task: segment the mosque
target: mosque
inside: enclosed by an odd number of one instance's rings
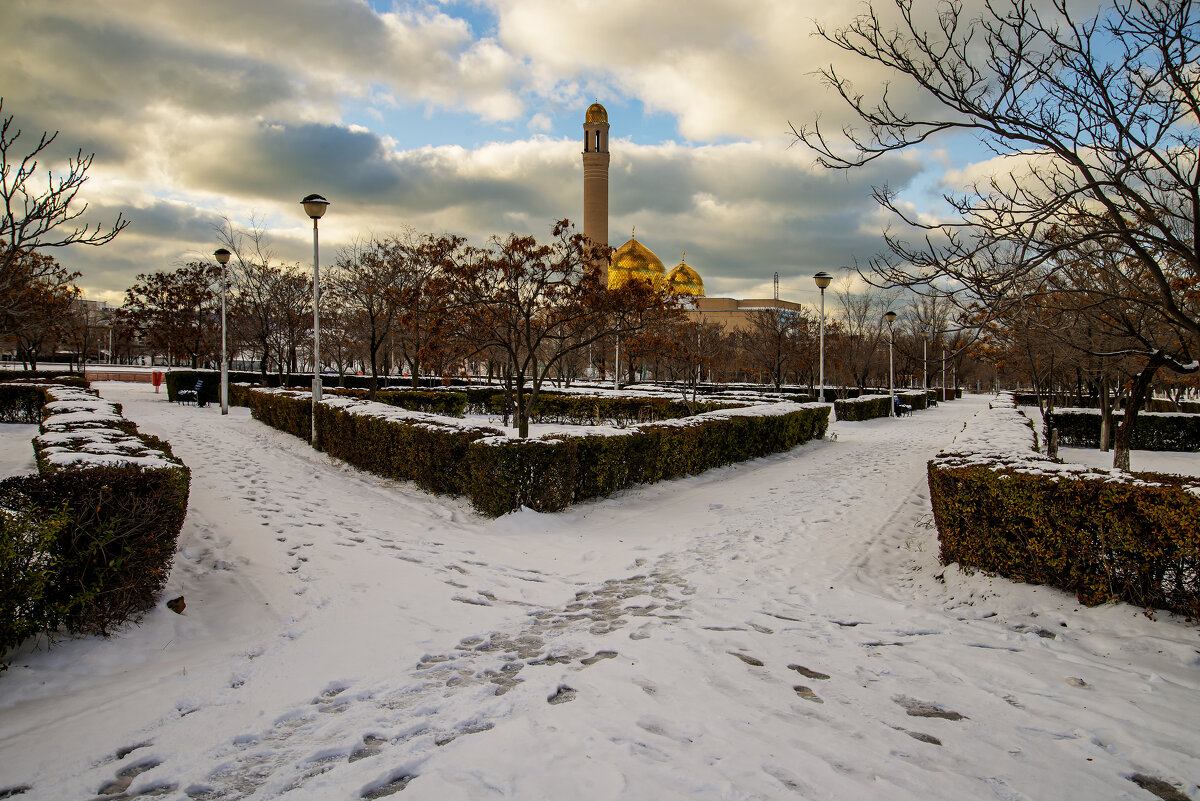
[[[707,297],[702,276],[687,263],[685,250],[679,264],[668,272],[662,260],[649,248],[636,239],[636,228],[630,239],[615,250],[607,267],[608,288],[617,288],[634,279],[647,281],[687,300],[688,316],[701,322],[723,323],[728,331],[751,327],[751,313],[765,309],[778,309],[785,312],[800,313],[801,304],[777,299],[743,299]],[[597,243],[608,245],[609,147],[609,126],[607,110],[597,101],[586,110],[584,125],[584,150],[582,154],[584,172],[583,193],[584,208],[583,233]]]

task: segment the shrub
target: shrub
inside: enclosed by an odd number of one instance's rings
[[[496,430],[441,423],[432,418],[415,413],[407,419],[368,401],[347,398],[334,397],[323,400],[317,409],[318,432],[322,449],[331,455],[362,469],[393,479],[413,481],[427,491],[460,495],[466,486],[469,473],[468,448],[471,442],[482,437],[500,434]]]
[[[1170,414],[1143,412],[1136,417],[1131,446],[1135,450],[1200,452],[1200,416],[1176,413]],[[1061,409],[1045,416],[1046,426],[1058,429],[1061,446],[1099,448],[1101,417],[1099,410],[1071,409]],[[1124,419],[1123,412],[1113,412],[1113,431]]]
[[[618,436],[551,437],[544,440],[509,441],[498,430],[467,425],[459,421],[350,397],[330,395],[317,408],[317,427],[323,450],[364,470],[392,478],[411,481],[428,491],[468,495],[483,514],[499,515],[525,506],[542,511],[560,510],[572,502],[608,494],[632,486],[699,472],[715,467],[788,449],[811,438],[823,436],[828,424],[829,406],[792,404],[720,411],[688,419],[640,426]],[[310,433],[310,394],[283,390],[246,389],[254,418],[307,440]]]
[[[62,618],[64,609],[52,607],[47,598],[56,567],[54,544],[70,520],[64,510],[43,510],[26,503],[0,500],[0,563],[0,657],[29,637],[43,631],[55,629]],[[8,667],[0,661],[0,672]]]
[[[1155,474],[1130,474],[1063,464],[1017,448],[993,450],[981,443],[997,441],[994,430],[970,443],[946,450],[929,463],[929,485],[943,563],[955,562],[1020,580],[1051,585],[1073,593],[1086,605],[1115,600],[1176,611],[1194,618],[1200,614],[1200,487],[1194,480]],[[1028,431],[1014,433],[1028,443]],[[1014,420],[1008,428],[1024,428]]]
[[[890,397],[886,395],[864,395],[856,398],[834,401],[834,408],[838,421],[860,421],[889,416],[890,402]]]
[[[3,573],[4,612],[17,608],[11,628],[0,636],[0,652],[36,630],[108,634],[113,628],[151,607],[167,578],[187,508],[190,474],[161,439],[139,434],[133,424],[120,416],[119,406],[105,402],[92,391],[49,385],[37,388],[45,400],[40,434],[33,440],[40,474],[13,477],[0,482],[0,509],[7,510],[0,550],[8,573]],[[43,521],[31,527],[28,519]]]
[[[468,397],[466,393],[456,392],[432,392],[416,390],[382,391],[376,393],[375,401],[411,410],[454,417],[462,417],[468,404]]]
[[[0,423],[37,423],[41,421],[42,409],[46,401],[44,390],[37,385],[6,383],[0,385]]]

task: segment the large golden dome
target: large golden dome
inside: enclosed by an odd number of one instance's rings
[[[662,286],[666,278],[666,269],[664,263],[649,249],[632,237],[613,252],[610,262],[608,278],[608,285],[610,289],[620,288],[630,281],[636,279],[648,282],[657,287]]]
[[[686,264],[686,253],[682,261],[667,275],[666,282],[667,291],[672,294],[703,297],[705,293],[703,281],[700,275],[690,266]]]
[[[608,123],[608,118],[606,108],[598,102],[594,102],[587,110],[585,120],[588,123]]]

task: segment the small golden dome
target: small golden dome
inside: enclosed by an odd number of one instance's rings
[[[666,269],[664,263],[649,249],[632,237],[613,252],[610,263],[608,285],[610,289],[618,289],[630,281],[636,279],[648,282],[657,287],[661,287],[666,278]]]
[[[608,123],[608,116],[605,107],[598,102],[594,102],[587,110],[586,113],[585,122],[590,123]]]
[[[666,282],[667,292],[678,295],[687,295],[701,297],[705,296],[704,284],[702,278],[691,266],[687,265],[685,260],[686,254],[684,254],[684,259],[667,275]]]

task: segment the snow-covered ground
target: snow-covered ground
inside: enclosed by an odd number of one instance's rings
[[[833,424],[832,438],[754,462],[636,490],[556,514],[516,513],[493,521],[479,517],[464,500],[434,496],[350,469],[250,419],[246,410],[174,406],[147,385],[103,383],[96,386],[146,432],[165,437],[193,472],[191,505],[163,605],[121,636],[23,648],[0,679],[0,795],[22,786],[25,799],[162,798],[414,799],[1107,799],[1200,798],[1200,628],[1171,617],[1115,605],[1086,610],[1062,592],[941,567],[930,512],[924,465],[989,399],[970,397],[901,419]],[[0,427],[4,451],[28,447],[29,427]],[[187,602],[182,616],[165,609],[165,600],[182,594]]]

